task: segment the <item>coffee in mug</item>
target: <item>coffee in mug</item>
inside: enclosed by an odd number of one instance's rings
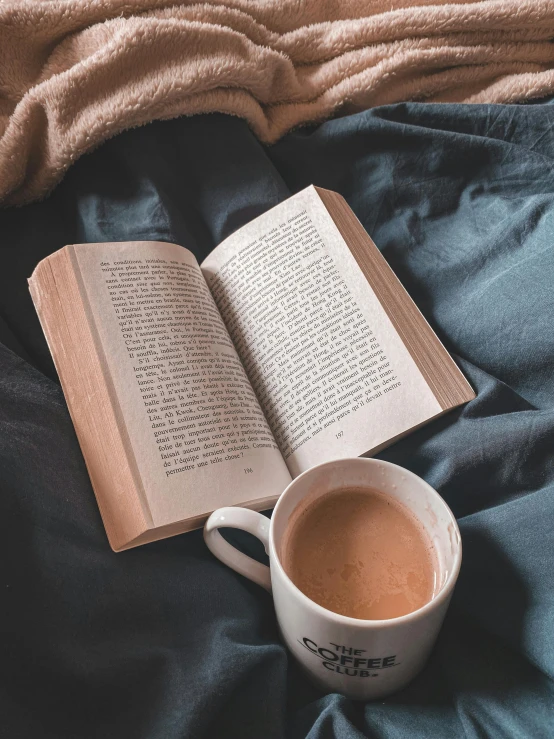
[[[437,575],[433,545],[424,528],[410,510],[398,500],[371,488],[357,487],[336,490],[299,507],[291,517],[282,548],[283,567],[292,582],[311,600],[335,613],[354,618],[375,620],[396,618],[417,610],[432,599]]]

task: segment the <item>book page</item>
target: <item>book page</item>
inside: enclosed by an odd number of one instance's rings
[[[218,507],[278,497],[291,478],[194,256],[183,247],[157,242],[75,245],[71,252],[106,367],[105,379],[111,387],[129,452],[133,455],[155,527],[211,512]]]
[[[314,187],[309,187],[247,225],[219,245],[200,266],[293,477],[316,464],[337,458],[362,455],[442,412],[440,406],[364,276]]]

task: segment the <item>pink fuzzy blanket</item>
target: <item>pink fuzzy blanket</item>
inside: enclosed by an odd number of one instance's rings
[[[409,100],[479,102],[514,102],[554,93],[554,0],[483,0],[479,2],[427,0],[207,0],[202,3],[149,0],[9,0],[0,4],[0,198],[6,203],[21,203],[42,196],[52,188],[75,159],[117,132],[156,119],[218,111],[244,117],[262,142],[274,142],[287,131],[304,123],[383,104]]]

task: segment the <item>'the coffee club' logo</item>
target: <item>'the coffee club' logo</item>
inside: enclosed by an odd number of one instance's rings
[[[378,658],[371,658],[363,655],[367,650],[353,648],[335,644],[329,642],[331,649],[320,647],[311,639],[304,637],[299,643],[320,659],[323,668],[341,674],[362,677],[378,677],[379,673],[373,671],[396,666],[396,655]]]

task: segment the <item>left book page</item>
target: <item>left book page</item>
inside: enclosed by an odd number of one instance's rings
[[[40,263],[30,281],[30,287],[62,384],[112,547],[117,550],[199,527],[210,512],[219,506],[239,504],[261,509],[271,506],[291,478],[194,256],[184,247],[158,242],[70,245]]]

